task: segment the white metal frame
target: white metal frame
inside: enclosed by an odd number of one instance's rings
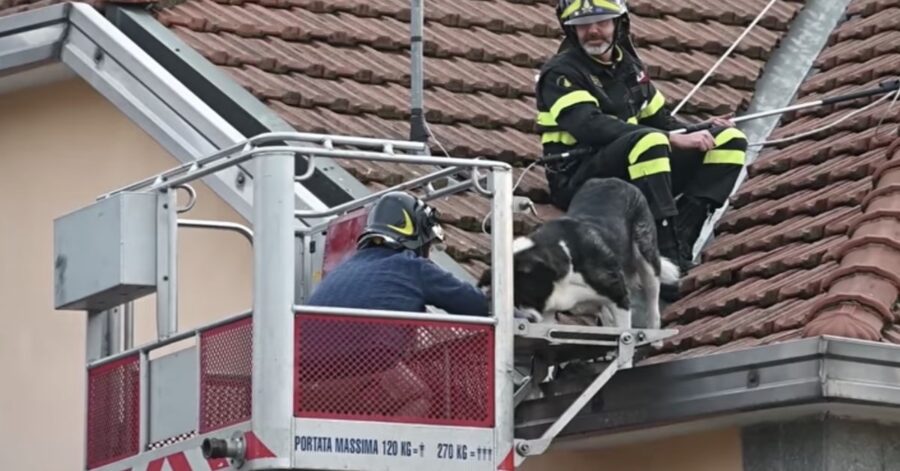
[[[159,341],[90,363],[89,368],[138,352],[141,360],[141,450],[147,446],[147,354],[154,349],[199,334],[213,325],[185,333],[177,333],[174,231],[179,223],[174,198],[175,189],[206,175],[256,159],[253,229],[228,228],[252,235],[254,256],[252,413],[249,428],[276,456],[244,462],[236,455],[232,465],[243,463],[244,469],[283,469],[298,465],[293,449],[296,423],[293,413],[293,382],[294,316],[305,313],[492,325],[494,330],[494,423],[489,470],[500,469],[546,451],[551,442],[619,369],[631,367],[634,348],[672,335],[675,331],[610,329],[591,327],[532,324],[513,318],[513,266],[512,240],[513,206],[512,169],[508,164],[494,161],[431,157],[397,152],[418,150],[422,143],[302,133],[266,133],[99,197],[106,198],[121,192],[154,192],[160,195],[157,235],[160,249],[158,260],[159,295],[168,302],[158,302]],[[465,316],[311,307],[295,303],[295,274],[310,279],[313,269],[307,255],[295,253],[295,235],[306,240],[324,224],[296,229],[295,218],[324,219],[363,207],[389,191],[428,188],[430,183],[466,168],[470,169],[471,179],[438,191],[427,191],[426,200],[470,188],[492,200],[492,318]],[[514,350],[526,354],[574,345],[594,348],[590,357],[608,362],[591,384],[537,440],[514,439],[514,408],[537,381],[528,380],[517,391],[513,379]],[[318,156],[437,166],[438,171],[326,210],[295,210],[294,185],[312,175]],[[403,430],[423,436],[485,436],[478,429],[401,424],[360,423],[351,421],[324,421],[320,423],[307,423],[307,427],[329,427],[348,430],[369,430],[374,434],[400,435]],[[143,453],[113,465],[139,468],[158,453]],[[294,177],[295,154],[309,156],[308,170],[302,176]],[[470,463],[427,463],[437,470],[478,469]],[[336,455],[333,464],[322,465],[321,469],[345,469],[349,464]],[[217,431],[198,438],[229,439]],[[209,223],[186,222],[184,226],[211,227]],[[279,145],[284,142],[311,143],[298,145]],[[410,462],[411,469],[419,469],[420,463]],[[214,326],[237,320],[233,317]],[[247,448],[236,438],[240,450]],[[339,149],[335,146],[349,146],[355,149]]]
[[[149,351],[182,339],[198,335],[203,329],[181,334],[177,333],[176,290],[173,273],[175,252],[172,233],[178,224],[174,195],[176,187],[255,158],[253,243],[254,255],[253,404],[251,429],[278,457],[249,462],[250,469],[289,468],[292,464],[292,368],[293,348],[293,313],[304,309],[294,303],[295,218],[325,217],[363,206],[381,195],[371,195],[340,207],[322,211],[296,211],[294,205],[294,184],[311,176],[318,156],[347,159],[360,159],[448,167],[400,187],[407,189],[430,182],[466,168],[487,170],[491,176],[489,192],[478,183],[478,172],[473,172],[473,180],[466,185],[457,185],[456,192],[472,187],[493,198],[493,265],[502,268],[494,271],[493,311],[502,314],[487,322],[494,324],[496,338],[511,340],[495,342],[495,450],[507,450],[496,453],[492,470],[513,450],[512,408],[513,386],[509,373],[512,369],[512,251],[512,175],[510,165],[501,162],[408,155],[396,151],[418,151],[423,143],[297,133],[267,133],[229,147],[197,161],[188,163],[101,196],[105,198],[121,192],[155,192],[160,194],[158,236],[160,252],[158,263],[159,293],[166,302],[158,302],[159,341],[90,363],[89,368],[139,351],[143,366]],[[305,174],[294,178],[294,154],[309,155],[309,166]],[[418,318],[410,314],[368,311],[366,316]],[[456,322],[486,323],[484,318],[468,319],[464,316],[446,316]],[[146,446],[147,423],[141,420],[141,447]],[[144,458],[140,455],[115,464],[139,464]],[[311,143],[307,145],[266,145],[287,142]],[[142,395],[142,419],[146,419],[146,405]],[[427,316],[430,321],[441,321],[443,316]],[[352,146],[358,149],[336,149],[335,146]],[[340,314],[329,310],[316,310],[320,313]],[[142,390],[147,378],[142,377]]]

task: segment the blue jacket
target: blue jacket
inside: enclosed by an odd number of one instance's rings
[[[453,314],[488,316],[488,301],[485,295],[476,287],[457,278],[428,259],[416,256],[411,250],[397,250],[385,247],[368,247],[358,251],[327,275],[313,292],[306,304],[320,306],[388,310],[416,312],[425,312],[425,305],[432,305]]]

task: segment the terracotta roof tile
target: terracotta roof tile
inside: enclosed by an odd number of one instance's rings
[[[808,335],[832,334],[875,340],[900,341],[894,321],[898,320],[893,304],[900,290],[900,276],[895,275],[900,259],[900,186],[900,175],[891,162],[897,155],[900,108],[885,103],[866,112],[860,113],[822,132],[764,150],[748,170],[749,178],[733,196],[731,208],[716,226],[717,238],[703,251],[703,263],[685,278],[686,296],[663,313],[668,326],[684,329],[652,362],[702,355]],[[816,62],[817,69],[802,85],[796,101],[807,101],[875,86],[882,80],[900,76],[900,61],[895,40],[899,31],[896,2],[855,1],[848,7],[849,18],[835,29]],[[786,115],[770,140],[795,135],[833,122],[844,114],[874,101],[867,99]],[[880,210],[872,209],[877,200]]]
[[[683,329],[651,362],[746,348],[823,331],[900,341],[889,299],[897,282],[877,259],[891,260],[900,244],[894,244],[898,186],[886,147],[895,139],[899,113],[886,113],[886,104],[816,135],[766,149],[748,170],[749,178],[732,198],[732,207],[717,226],[717,237],[703,253],[704,263],[684,279],[685,297],[664,311],[666,325]],[[409,4],[402,0],[373,0],[369,2],[306,0],[189,0],[156,13],[161,22],[262,100],[299,131],[404,138],[408,136]],[[454,156],[498,158],[522,168],[541,151],[532,123],[535,69],[555,51],[559,33],[550,0],[458,0],[425,6],[425,108],[432,133],[432,153],[439,154],[438,140]],[[630,0],[636,43],[652,77],[671,103],[680,100],[768,1],[764,0],[681,1]],[[900,6],[893,0],[853,0],[797,96],[802,101],[857,89],[900,74],[898,42]],[[779,1],[681,112],[686,120],[746,108],[770,52],[776,47],[804,2]],[[449,234],[448,252],[476,277],[490,260],[481,223],[488,210],[485,200],[469,193],[436,202]],[[835,115],[872,101],[861,101],[786,114],[772,139],[800,133],[831,122]],[[343,166],[374,191],[419,174],[420,168],[350,161]],[[517,190],[538,202],[538,216],[517,213],[515,228],[518,233],[560,213],[548,205],[544,175],[538,170],[526,176]],[[29,5],[15,0],[0,0],[0,15]],[[881,117],[886,119],[881,129],[873,129]]]
[[[716,239],[703,254],[704,263],[685,279],[686,297],[665,311],[666,323],[685,329],[652,361],[748,347],[799,336],[828,278],[840,265],[852,218],[862,215],[861,204],[873,188],[872,172],[882,163],[889,133],[880,136],[872,127],[885,114],[878,108],[841,123],[824,133],[767,149],[749,169],[750,178],[733,197],[733,207],[718,225]],[[409,58],[405,54],[409,5],[401,0],[350,1],[280,0],[230,5],[201,0],[189,0],[185,5],[161,12],[159,17],[210,59],[232,70],[232,75],[299,129],[402,138],[408,133]],[[488,2],[461,0],[426,7],[425,32],[426,115],[435,136],[453,155],[497,158],[523,166],[541,151],[532,125],[535,69],[554,52],[559,36],[550,2]],[[693,0],[678,3],[631,0],[636,45],[659,89],[673,102],[681,99],[765,4],[766,0],[709,2]],[[851,3],[849,20],[838,27],[817,61],[818,70],[800,89],[799,100],[870,86],[897,73],[893,3],[856,1]],[[765,63],[803,2],[777,2],[761,22],[683,109],[685,119],[745,109]],[[489,262],[486,238],[480,231],[489,206],[479,197],[469,194],[436,202],[449,231],[449,253],[476,276]],[[543,172],[527,174],[517,190],[538,202],[538,216],[518,214],[515,226],[518,233],[559,212],[548,205]],[[351,173],[374,189],[417,175],[414,169],[356,162],[345,165]],[[785,115],[773,139],[795,134],[830,122],[829,112],[845,110],[859,102]],[[441,153],[433,139],[432,153]],[[247,19],[261,23],[247,27]],[[898,122],[889,115],[887,125]]]
[[[65,0],[0,0],[0,16],[11,15],[13,14],[36,9],[55,4],[64,3]],[[96,8],[101,9],[107,4],[148,4],[155,3],[155,0],[118,0],[114,1],[94,0],[86,0],[83,2]]]
[[[756,17],[765,5],[766,1],[756,0],[728,0],[712,3],[702,0],[688,0],[677,2],[660,2],[656,0],[630,0],[628,4],[629,10],[643,16],[658,17],[668,15],[691,21],[713,21],[728,25],[735,25],[746,26]],[[802,2],[794,1],[776,2],[766,15],[760,20],[760,25],[768,29],[780,31],[786,30],[797,11],[802,7]]]
[[[859,15],[868,16],[893,6],[896,6],[896,0],[856,0],[849,5],[846,13],[852,15]]]
[[[751,337],[741,337],[723,345],[706,345],[693,348],[687,347],[683,350],[673,353],[665,353],[652,356],[640,362],[643,365],[677,360],[687,358],[739,350],[801,338],[801,330],[796,328],[776,332],[761,338]]]

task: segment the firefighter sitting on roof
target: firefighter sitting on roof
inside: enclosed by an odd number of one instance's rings
[[[634,183],[647,198],[656,223],[661,254],[679,263],[684,271],[690,267],[691,251],[709,214],[725,202],[742,168],[747,144],[745,136],[725,117],[713,118],[711,131],[700,131],[687,134],[670,134],[666,132],[686,126],[672,116],[666,107],[666,99],[650,80],[630,40],[628,15],[625,0],[559,0],[556,13],[566,35],[559,51],[541,70],[537,86],[538,125],[545,154],[556,154],[577,149],[589,151],[546,166],[552,202],[565,210],[578,187],[592,177],[618,177]]]
[[[358,251],[326,276],[310,297],[308,304],[321,306],[419,312],[425,312],[426,305],[434,306],[453,314],[488,316],[488,300],[479,289],[458,279],[427,258],[433,241],[443,241],[442,229],[436,218],[436,211],[421,200],[403,192],[391,192],[381,197],[369,213],[366,226],[357,241]]]

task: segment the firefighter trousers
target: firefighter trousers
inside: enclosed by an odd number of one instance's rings
[[[632,132],[617,139],[595,153],[583,158],[564,170],[548,171],[551,199],[556,206],[565,210],[579,188],[590,178],[607,177],[621,178],[637,186],[647,199],[654,219],[659,220],[675,216],[678,212],[675,201],[676,196],[687,195],[706,202],[713,208],[722,206],[730,194],[744,164],[747,141],[745,135],[737,128],[718,128],[711,130],[716,144],[712,150],[705,152],[691,150],[671,149],[667,136],[663,133],[649,129]]]

